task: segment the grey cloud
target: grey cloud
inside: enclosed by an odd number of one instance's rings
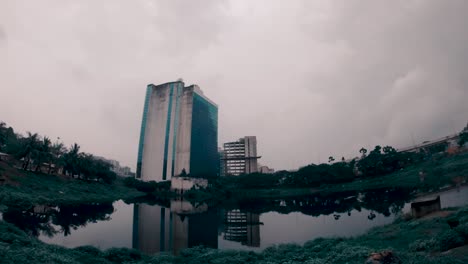
[[[2,25],[0,25],[0,43],[5,42],[7,39],[7,35],[5,30],[4,30]]]
[[[209,97],[219,104],[219,143],[247,135],[257,135],[262,162],[278,169],[285,168],[291,169],[312,162],[325,161],[329,155],[350,157],[358,154],[357,149],[378,144],[404,145],[446,135],[464,126],[468,118],[468,105],[464,102],[468,95],[468,51],[465,14],[468,10],[468,3],[462,0],[442,1],[397,0],[393,1],[286,1],[269,0],[247,1],[154,1],[146,0],[124,1],[85,1],[73,2],[53,0],[34,2],[17,0],[0,3],[1,25],[0,34],[8,32],[8,60],[0,60],[0,91],[12,99],[0,105],[1,119],[23,131],[34,130],[52,137],[59,136],[68,143],[80,142],[84,150],[117,159],[134,167],[145,88],[148,83],[161,83],[182,77],[188,83],[197,83]]]

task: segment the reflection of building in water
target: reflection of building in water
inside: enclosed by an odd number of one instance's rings
[[[242,212],[237,209],[235,210],[227,211],[225,214],[225,222],[224,239],[232,241],[240,242],[244,245],[252,247],[260,247],[260,228],[259,214],[257,214],[246,212]]]
[[[217,248],[218,244],[217,229],[217,216],[216,211],[206,211],[206,207],[204,208],[205,212],[198,213],[201,209],[197,207],[197,213],[189,214],[178,214],[170,211],[171,209],[155,205],[140,204],[135,206],[134,212],[133,235],[133,248],[137,249],[145,253],[150,254],[167,251],[177,254],[183,249],[201,245],[213,248]],[[178,205],[175,203],[171,204],[171,208],[176,208],[179,213],[181,208],[187,213],[187,206],[183,204]]]

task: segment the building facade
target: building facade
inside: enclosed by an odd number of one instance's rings
[[[224,149],[219,152],[221,157],[220,176],[235,175],[246,174],[258,172],[258,159],[260,158],[257,154],[257,141],[255,136],[247,136],[238,140],[239,141],[224,143]]]
[[[217,145],[218,127],[218,106],[205,96],[198,86],[194,85],[185,87],[183,81],[178,81],[157,85],[150,84],[147,88],[141,127],[137,164],[137,170],[136,177],[145,181],[162,181],[169,180],[174,176],[182,175],[193,177],[213,177],[217,175],[218,159]]]

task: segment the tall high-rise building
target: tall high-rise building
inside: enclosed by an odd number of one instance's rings
[[[220,170],[221,176],[247,174],[251,173],[258,172],[258,159],[260,158],[257,154],[257,142],[255,136],[247,136],[242,138],[237,141],[233,142],[224,143],[224,149],[220,153],[222,164]]]
[[[177,176],[181,174],[186,174],[192,177],[216,177],[219,159],[217,150],[218,122],[218,106],[205,96],[198,86],[194,85],[185,87],[183,81],[178,81],[157,85],[150,84],[147,88],[140,135],[136,177],[145,181],[159,181],[170,180],[172,176]]]

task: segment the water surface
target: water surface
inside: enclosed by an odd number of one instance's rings
[[[202,245],[213,248],[226,249],[259,250],[277,244],[292,243],[301,244],[319,237],[349,237],[363,234],[373,227],[384,225],[390,223],[403,212],[410,212],[411,195],[404,190],[390,189],[358,194],[352,192],[327,196],[309,196],[275,200],[245,201],[234,207],[225,207],[209,208],[205,204],[193,205],[185,201],[173,201],[164,205],[129,204],[119,201],[110,204],[95,204],[66,207],[56,207],[52,208],[39,206],[29,211],[10,211],[3,213],[4,220],[11,222],[47,243],[60,245],[71,248],[86,245],[91,245],[103,249],[114,247],[136,248],[146,253],[170,252],[176,254],[185,248]],[[468,186],[440,193],[442,208],[461,206],[468,204]]]

